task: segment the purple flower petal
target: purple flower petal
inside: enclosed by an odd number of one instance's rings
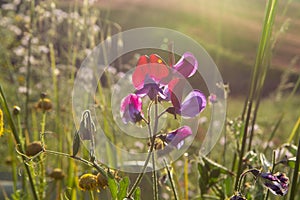
[[[287,194],[288,190],[289,180],[287,176],[286,178],[286,175],[282,173],[278,173],[274,174],[270,173],[264,173],[264,172],[260,174],[260,176],[263,180],[263,184],[274,194],[283,196],[283,195]]]
[[[198,63],[197,60],[192,53],[188,52],[184,53],[180,60],[172,67],[183,76],[186,77],[184,78],[190,77],[195,74],[196,71],[198,67]]]
[[[163,95],[163,91],[160,87],[152,78],[147,75],[146,76],[143,88],[140,89],[135,92],[138,96],[143,97],[146,95],[148,95],[151,100],[154,100],[155,98],[159,93]]]
[[[190,92],[181,105],[180,110],[178,114],[180,114],[184,117],[194,117],[200,113],[206,106],[206,98],[203,93],[202,93],[198,90],[192,90],[194,91]]]
[[[123,98],[121,102],[120,112],[123,122],[126,124],[130,121],[134,123],[135,123],[141,120],[141,116],[142,116],[141,112],[142,108],[142,101],[140,97],[135,94],[129,94],[129,95]]]
[[[177,148],[178,149],[180,149],[183,144],[185,138],[186,138],[191,135],[192,135],[192,131],[190,127],[186,126],[183,126],[167,134],[166,138],[166,142],[170,145],[171,145]]]

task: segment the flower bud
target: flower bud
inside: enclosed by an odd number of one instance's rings
[[[15,105],[13,108],[13,113],[14,115],[18,115],[19,114],[21,110],[20,107]]]
[[[65,176],[65,175],[61,169],[60,168],[57,168],[53,169],[53,171],[49,174],[49,178],[50,177],[56,180],[62,180]]]
[[[50,99],[46,98],[41,98],[43,99],[40,99],[37,105],[37,108],[42,109],[44,111],[50,111],[52,108],[52,103]]]
[[[92,174],[86,174],[82,175],[79,179],[79,187],[80,189],[85,191],[88,190],[98,190],[97,176],[96,176]]]

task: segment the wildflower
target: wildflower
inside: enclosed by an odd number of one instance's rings
[[[1,137],[4,133],[4,124],[3,113],[1,109],[0,110],[0,135]]]
[[[217,102],[217,96],[216,95],[212,93],[212,95],[211,93],[209,97],[208,98],[210,103],[213,104]]]
[[[137,66],[132,76],[133,85],[134,85],[137,90],[143,88],[147,76],[157,83],[160,83],[161,80],[169,75],[169,70],[165,63],[163,61],[159,56],[155,54],[151,54],[149,57],[145,55],[141,56],[137,62]]]
[[[138,122],[142,120],[142,112],[141,114],[142,108],[142,101],[140,97],[135,94],[130,94],[123,99],[122,98],[120,111],[122,119],[125,124],[127,124],[129,121],[134,123]]]
[[[148,97],[152,100],[154,100],[156,96],[160,95],[163,99],[165,98],[163,94],[163,90],[160,88],[159,84],[158,84],[151,78],[147,75],[146,76],[144,83],[143,88],[140,88],[142,89],[136,91],[135,94],[136,94],[141,97],[148,95]]]
[[[288,177],[283,173],[279,173],[279,172],[275,174],[269,173],[270,172],[266,173],[263,172],[259,174],[259,176],[263,181],[264,186],[268,188],[274,195],[278,195],[282,196],[288,193],[289,180]]]
[[[195,74],[196,71],[198,67],[198,63],[197,60],[192,53],[188,52],[185,52],[180,59],[173,67],[175,73],[176,75],[176,72],[180,73],[183,77],[187,78],[190,77]]]
[[[38,103],[37,106],[37,108],[41,109],[45,112],[46,111],[50,111],[52,108],[52,103],[50,99],[46,98],[41,98]]]
[[[165,140],[167,144],[176,147],[178,149],[180,149],[184,143],[184,139],[191,135],[192,135],[192,131],[190,127],[188,126],[183,126],[167,134]]]
[[[170,107],[167,111],[172,114],[176,115],[177,114],[181,115],[181,116],[189,118],[194,117],[204,110],[206,106],[206,98],[204,94],[201,91],[197,90],[192,90],[186,97],[182,102],[182,97],[183,85],[181,80],[178,79],[174,80],[170,83],[170,88],[169,88],[171,95],[171,101],[174,107]]]
[[[14,115],[18,115],[19,114],[21,110],[20,107],[15,105],[13,108],[13,113]]]
[[[34,156],[40,152],[44,150],[43,149],[41,142],[37,141],[33,141],[35,142],[30,143],[26,146],[26,150],[25,154],[28,156]]]
[[[98,190],[97,176],[96,176],[92,174],[86,174],[82,175],[79,179],[79,187],[80,189],[85,191],[88,190]]]
[[[108,186],[108,182],[106,177],[105,177],[100,173],[99,173],[96,175],[90,174],[86,174],[82,175],[79,179],[79,187],[80,189],[85,191],[88,190],[95,190],[99,192],[101,190],[99,189],[104,189]]]
[[[57,168],[53,169],[53,171],[49,174],[49,178],[50,177],[56,180],[62,180],[65,176],[64,172],[59,168]]]

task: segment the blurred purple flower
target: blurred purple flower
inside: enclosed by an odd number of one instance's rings
[[[142,108],[142,101],[140,97],[135,94],[129,94],[129,95],[123,98],[121,102],[120,113],[123,121],[126,125],[129,121],[135,123],[142,120],[142,112],[141,114]]]
[[[265,173],[263,172],[259,174],[263,181],[263,183],[274,195],[278,195],[282,196],[288,193],[289,180],[288,177],[283,173],[279,173],[279,172],[275,174],[269,173]]]
[[[165,140],[167,144],[176,147],[178,149],[180,149],[184,143],[184,139],[191,135],[192,135],[192,131],[190,127],[186,126],[183,126],[167,134]]]
[[[208,98],[210,103],[213,104],[217,102],[217,96],[216,95],[212,93],[212,95],[211,93],[209,97]]]
[[[196,71],[198,67],[198,63],[197,60],[192,53],[188,52],[185,52],[180,59],[173,67],[173,70],[174,68],[175,72],[179,72],[182,76],[186,78],[190,77],[195,74]]]

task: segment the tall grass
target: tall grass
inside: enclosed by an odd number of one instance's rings
[[[20,26],[21,32],[5,48],[8,53],[22,48],[26,51],[18,55],[7,53],[5,58],[0,58],[0,63],[7,63],[9,69],[3,67],[10,75],[0,74],[0,107],[4,112],[4,131],[7,136],[3,143],[8,142],[8,146],[1,147],[0,152],[9,152],[11,159],[10,167],[13,178],[13,193],[9,198],[37,199],[124,199],[129,198],[146,200],[153,197],[145,192],[150,185],[155,199],[223,199],[242,196],[248,199],[273,199],[272,194],[263,187],[261,173],[285,172],[290,177],[289,200],[299,199],[299,184],[300,142],[299,138],[300,117],[296,122],[284,144],[274,144],[274,138],[287,118],[294,110],[288,109],[274,122],[261,126],[264,137],[261,137],[256,129],[261,114],[270,117],[273,113],[260,113],[262,101],[262,94],[266,78],[270,69],[274,47],[279,37],[273,28],[277,14],[279,0],[267,0],[261,34],[251,77],[249,92],[240,116],[234,119],[228,118],[224,131],[225,137],[224,147],[216,147],[208,157],[195,154],[200,143],[197,139],[186,154],[176,162],[166,163],[163,170],[153,171],[152,180],[145,174],[146,164],[136,179],[130,178],[132,174],[118,173],[99,162],[77,139],[82,124],[74,127],[70,94],[80,64],[91,50],[101,41],[111,38],[114,33],[121,32],[123,27],[108,19],[109,11],[99,9],[87,0],[76,2],[67,6],[63,3],[59,6],[53,1],[39,1],[21,2],[12,10],[1,10],[0,14],[13,25]],[[95,108],[101,117],[99,121],[106,135],[113,144],[120,144],[118,129],[112,115],[111,94],[108,88],[112,88],[117,75],[105,71],[106,80],[105,85],[99,81],[95,98]],[[94,182],[96,175],[102,175],[107,182],[102,188],[99,181],[86,187],[80,186],[82,175],[89,175]],[[151,143],[146,163],[155,161],[156,157],[151,153],[154,149],[154,141],[158,123],[156,120],[153,127],[149,124]],[[52,111],[47,112],[37,106],[42,92],[47,93],[47,98],[54,102]],[[299,105],[295,96],[300,84],[300,74],[284,103],[297,102],[293,105]],[[35,156],[27,156],[28,143],[40,141],[43,147]],[[108,143],[104,146],[110,166],[116,166],[119,161]],[[217,25],[218,46],[222,46],[224,25],[220,21]],[[121,58],[116,61],[119,70],[125,71],[127,61]],[[20,113],[12,115],[11,111],[13,103],[21,107]],[[14,86],[24,86],[27,90],[23,93],[17,91],[18,97],[14,97],[13,93],[19,89]],[[22,187],[19,187],[18,170],[26,170],[21,179]],[[220,51],[216,51],[216,61],[220,63]],[[110,49],[102,46],[103,54],[108,54]],[[117,48],[121,49],[123,45],[121,35]],[[267,145],[262,149],[256,146],[261,138],[260,145]],[[174,56],[170,55],[170,63],[175,63]],[[208,125],[204,122],[200,129],[206,129]],[[135,144],[129,144],[129,148],[136,150]],[[104,64],[110,66],[104,55]],[[154,110],[157,118],[157,105],[155,104]],[[4,34],[4,38],[10,38],[9,34]],[[292,143],[299,140],[297,147]],[[253,174],[258,181],[254,183]],[[13,88],[4,92],[4,88]],[[272,158],[267,156],[272,151]],[[283,13],[288,12],[286,6]],[[91,127],[83,127],[91,131]],[[9,171],[6,166],[3,171]],[[56,174],[60,169],[62,174]],[[0,26],[0,33],[4,29]],[[217,157],[220,161],[216,162]]]

